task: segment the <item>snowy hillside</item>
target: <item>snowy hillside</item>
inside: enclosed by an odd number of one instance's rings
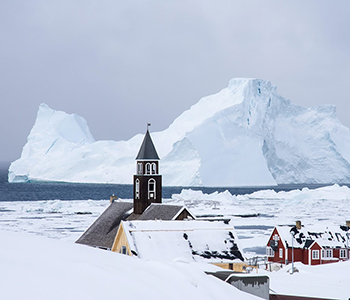
[[[205,274],[200,265],[185,263],[159,263],[151,261],[146,261],[136,258],[66,242],[58,241],[21,233],[12,233],[0,231],[0,236],[3,242],[0,252],[2,271],[0,275],[2,286],[0,290],[0,298],[9,300],[26,299],[60,299],[139,299],[179,299],[179,291],[184,291],[187,298],[198,299],[247,299],[259,299],[254,296],[241,291],[220,280]],[[12,245],[26,244],[25,248]],[[215,269],[207,265],[207,269]],[[18,289],[18,283],[22,285]]]
[[[154,142],[161,159],[161,171],[165,185],[182,186],[198,185],[211,186],[252,186],[297,183],[350,183],[350,130],[340,123],[336,116],[335,106],[323,106],[308,108],[294,105],[288,100],[277,94],[276,89],[270,82],[256,79],[232,79],[228,87],[216,94],[204,98],[183,113],[165,131],[151,133]],[[135,157],[142,141],[143,135],[139,134],[127,141],[94,141],[84,119],[75,115],[68,115],[62,112],[55,111],[43,104],[39,109],[37,119],[25,145],[20,159],[12,163],[9,170],[9,181],[43,180],[81,182],[101,182],[130,184],[135,170]]]

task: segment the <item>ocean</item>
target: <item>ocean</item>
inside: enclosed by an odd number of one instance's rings
[[[98,184],[50,182],[9,183],[7,179],[8,168],[0,168],[0,201],[29,201],[52,200],[84,200],[88,199],[95,200],[106,200],[113,194],[122,199],[133,199],[133,190],[132,185],[110,184]],[[170,198],[174,194],[178,194],[184,189],[200,190],[209,194],[216,191],[221,192],[228,190],[232,195],[243,194],[249,194],[255,191],[266,189],[272,189],[276,191],[287,191],[295,189],[300,189],[304,187],[313,188],[320,187],[324,185],[283,185],[272,187],[212,187],[162,187],[163,198]]]

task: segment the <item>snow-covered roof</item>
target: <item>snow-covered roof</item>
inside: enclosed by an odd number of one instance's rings
[[[350,245],[350,230],[348,226],[329,226],[325,228],[322,228],[318,226],[302,226],[300,230],[295,226],[277,226],[276,228],[281,238],[282,243],[286,247],[292,247],[292,238],[293,240],[293,247],[298,248],[308,248],[314,243],[312,242],[317,242],[321,247],[326,248],[344,248]]]
[[[115,201],[109,205],[106,209],[84,233],[76,242],[81,244],[108,249],[112,248],[113,243],[119,226],[121,222],[127,220],[131,221],[136,220],[174,220],[185,210],[195,219],[194,215],[184,206],[158,203],[156,204],[152,203],[141,215],[133,213],[133,203],[131,202]]]
[[[154,221],[123,221],[122,223],[130,248],[139,257],[145,259],[167,261],[172,261],[176,259],[183,259],[187,261],[226,262],[231,262],[235,260],[244,260],[238,245],[238,240],[232,225],[221,222],[197,221],[166,221],[156,220]]]

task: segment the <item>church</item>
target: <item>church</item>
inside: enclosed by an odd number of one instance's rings
[[[192,220],[196,217],[183,206],[162,204],[162,177],[159,173],[159,157],[150,135],[148,128],[136,158],[136,173],[133,179],[133,202],[116,201],[112,201],[105,211],[99,217],[83,234],[75,243],[83,244],[108,250],[111,250],[116,237],[119,226],[122,221],[149,220],[182,220],[187,219]]]
[[[195,220],[195,216],[184,206],[162,204],[162,177],[159,173],[159,157],[150,135],[148,128],[136,158],[136,173],[133,177],[133,202],[113,200],[107,208],[100,216],[83,234],[75,243],[83,244],[149,260],[173,261],[179,257],[188,261],[203,262],[211,263],[224,268],[242,272],[247,267],[238,245],[238,239],[232,225],[226,222],[216,221]]]

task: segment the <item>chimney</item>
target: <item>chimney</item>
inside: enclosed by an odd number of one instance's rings
[[[297,221],[296,222],[296,227],[299,231],[300,230],[302,225],[301,226],[301,221],[299,220]]]
[[[112,203],[119,198],[113,194],[114,195],[110,196],[110,203]]]
[[[347,220],[346,222],[346,226],[350,227],[350,220]]]

